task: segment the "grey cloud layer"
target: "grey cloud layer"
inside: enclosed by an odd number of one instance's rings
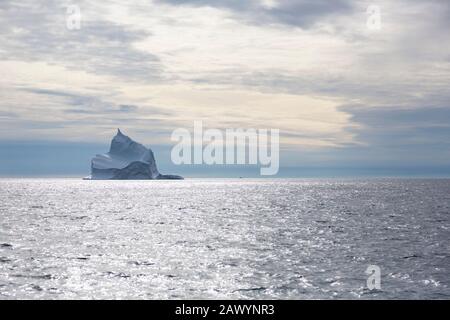
[[[215,1],[211,0],[158,0],[161,2],[176,5],[207,6],[227,9],[238,17],[251,23],[260,24],[282,24],[306,28],[310,27],[326,16],[335,15],[351,12],[352,8],[352,2],[348,0],[333,0],[335,1],[319,0],[312,1],[304,0],[277,0],[275,7],[264,6],[262,2],[252,0],[248,1],[238,0],[219,0]]]
[[[360,107],[351,107],[343,108],[351,113],[354,121],[363,124],[363,130],[357,130],[357,134],[361,135],[361,138],[372,146],[382,146],[396,148],[417,148],[425,146],[438,146],[447,148],[450,152],[450,112],[448,106],[442,107],[430,107],[424,106],[423,108],[415,109],[380,108],[365,109]]]
[[[0,35],[2,42],[0,53],[0,60],[44,61],[57,63],[69,68],[91,72],[96,74],[113,75],[117,77],[149,81],[160,78],[161,66],[156,56],[133,48],[132,43],[150,36],[149,32],[142,30],[136,30],[126,26],[115,24],[109,21],[81,19],[82,27],[79,31],[66,29],[67,7],[71,2],[49,0],[44,2],[25,0],[23,1],[1,1],[0,6]],[[81,8],[90,8],[87,4]]]
[[[143,111],[147,114],[151,114],[153,116],[170,116],[171,114],[167,110],[151,106],[146,106],[142,109],[135,105],[125,104],[118,104],[106,101],[101,98],[84,94],[73,93],[64,91],[35,88],[24,88],[20,90],[35,94],[48,96],[55,98],[62,98],[65,104],[72,107],[64,109],[64,112],[92,115],[105,116],[111,116],[115,115],[119,116],[119,119],[124,119],[127,113],[129,116],[136,113],[135,118],[138,111]]]

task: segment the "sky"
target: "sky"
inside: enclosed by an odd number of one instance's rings
[[[105,152],[117,128],[155,151],[159,167],[179,174],[233,176],[253,172],[251,168],[212,168],[176,167],[170,162],[171,132],[178,128],[192,129],[194,121],[202,120],[205,127],[222,129],[231,128],[274,128],[280,130],[281,176],[388,175],[450,175],[450,0],[333,1],[315,0],[134,0],[128,1],[0,0],[0,176],[80,175],[89,173],[90,158],[97,153]],[[67,23],[74,15],[66,9],[75,4],[80,10],[80,29],[67,28]],[[374,5],[379,12],[379,29],[368,26]]]

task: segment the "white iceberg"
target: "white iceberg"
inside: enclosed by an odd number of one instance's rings
[[[91,162],[91,175],[84,179],[91,180],[143,180],[166,179],[184,179],[180,176],[174,175],[164,175],[160,174],[157,168],[155,159],[152,150],[147,148],[141,144],[134,141],[122,133],[119,128],[116,135],[112,140],[109,152],[105,154],[99,154],[94,157]]]

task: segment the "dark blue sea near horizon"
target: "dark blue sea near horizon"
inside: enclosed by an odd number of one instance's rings
[[[0,299],[306,299],[450,299],[450,179],[365,179],[354,180],[298,179],[189,179],[182,181],[83,181],[79,179],[0,179]],[[365,270],[370,265],[380,266],[381,274],[381,289],[369,290]]]

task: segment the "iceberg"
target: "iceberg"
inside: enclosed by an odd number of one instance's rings
[[[97,154],[91,161],[91,175],[85,178],[85,180],[147,180],[170,179],[183,179],[183,177],[176,175],[166,175],[160,174],[157,168],[155,158],[152,150],[133,140],[124,134],[118,129],[116,136],[112,139],[109,152],[105,154]]]

